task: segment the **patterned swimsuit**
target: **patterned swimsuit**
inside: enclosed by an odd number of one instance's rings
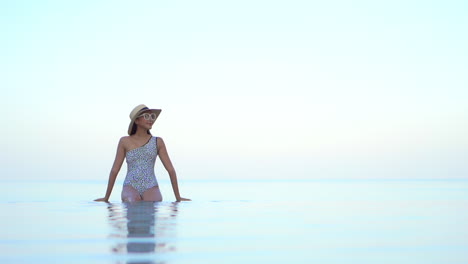
[[[155,163],[157,155],[157,137],[151,137],[150,139],[144,146],[131,150],[126,153],[127,168],[127,174],[123,185],[125,186],[129,185],[136,189],[141,195],[148,189],[158,185],[155,175],[154,170]]]

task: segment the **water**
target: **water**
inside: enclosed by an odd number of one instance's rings
[[[174,203],[169,183],[162,181],[161,188],[166,201],[159,203],[122,204],[119,200],[120,184],[116,185],[110,204],[91,202],[105,192],[105,182],[74,181],[23,182],[2,181],[1,210],[0,263],[400,263],[468,263],[468,181],[349,181],[183,181],[180,186],[183,195],[192,198],[192,202]]]

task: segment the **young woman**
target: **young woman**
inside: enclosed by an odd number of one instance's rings
[[[190,201],[190,199],[182,198],[179,192],[177,178],[175,170],[171,162],[163,139],[159,137],[153,137],[149,131],[160,113],[161,109],[150,109],[145,105],[142,104],[137,106],[131,111],[130,116],[131,120],[128,131],[129,136],[122,137],[119,142],[114,163],[110,173],[105,197],[94,200],[108,202],[117,176],[124,160],[127,159],[128,171],[123,186],[121,197],[123,202],[146,201],[162,201],[162,196],[155,176],[154,169],[155,162],[158,155],[162,163],[169,174],[176,201]]]

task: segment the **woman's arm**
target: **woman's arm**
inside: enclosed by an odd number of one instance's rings
[[[178,202],[183,201],[190,201],[190,199],[184,198],[181,197],[179,191],[177,177],[176,173],[168,154],[167,149],[164,142],[162,138],[158,137],[158,153],[161,161],[168,173],[170,177],[171,182],[174,194]]]
[[[101,201],[108,202],[117,176],[120,170],[122,165],[125,158],[125,149],[123,145],[123,138],[121,138],[118,145],[117,150],[116,156],[110,173],[109,176],[108,184],[106,193],[104,198],[100,198],[95,200],[96,201]]]

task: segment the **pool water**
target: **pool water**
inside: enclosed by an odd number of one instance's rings
[[[182,194],[194,201],[174,203],[169,182],[160,182],[165,201],[158,203],[143,202],[126,204],[119,201],[121,186],[117,183],[109,204],[91,201],[102,196],[106,186],[106,182],[76,181],[49,181],[43,182],[3,181],[4,192],[1,197],[0,263],[400,263],[468,263],[468,181],[376,181],[355,180],[303,181],[191,181],[181,183]]]

